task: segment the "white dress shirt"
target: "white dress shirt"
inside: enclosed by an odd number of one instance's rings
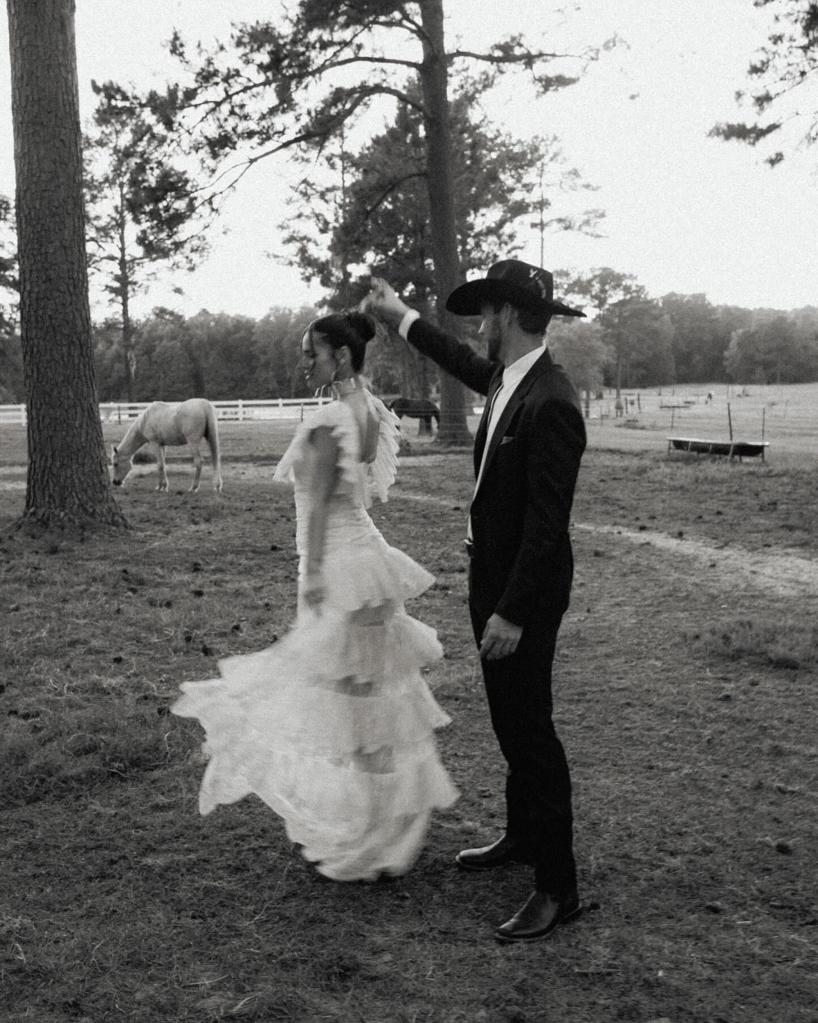
[[[545,344],[527,353],[504,368],[501,386],[495,391],[490,409],[486,435],[481,462],[474,489],[472,503],[480,485],[493,433],[500,418],[521,381],[528,372],[545,351]],[[467,527],[467,540],[472,541],[471,520],[469,515]]]
[[[501,386],[495,393],[492,402],[481,463],[475,486],[475,494],[479,486],[481,480],[490,443],[493,433],[500,418],[519,384],[530,369],[542,355],[545,350],[544,345],[527,353],[504,368]]]

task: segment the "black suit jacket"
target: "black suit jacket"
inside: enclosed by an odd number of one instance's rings
[[[569,532],[570,513],[580,462],[587,440],[578,394],[566,375],[545,350],[514,391],[493,432],[481,481],[471,506],[473,549],[470,571],[470,599],[477,614],[485,620],[494,612],[523,627],[561,617],[568,605],[573,573],[573,561]],[[475,438],[474,461],[476,477],[483,457],[490,399],[500,385],[503,367],[422,320],[416,320],[407,331],[410,343],[474,391],[489,396]]]

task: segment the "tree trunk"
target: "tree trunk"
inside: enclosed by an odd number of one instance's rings
[[[96,391],[87,280],[80,129],[74,26],[75,0],[7,0],[10,42],[20,289],[20,316],[27,409],[28,473],[25,510],[21,524],[35,523],[44,527],[61,526],[126,525],[114,500],[108,472]]]
[[[136,356],[133,340],[133,331],[130,313],[130,290],[131,286],[127,255],[125,201],[124,187],[120,183],[118,211],[118,274],[117,287],[120,300],[122,327],[122,339],[124,366],[126,382],[126,399],[128,403],[134,403],[134,382],[136,363]]]
[[[445,308],[446,298],[461,281],[457,243],[453,180],[451,170],[451,144],[447,90],[447,70],[444,37],[442,0],[421,0],[420,7],[424,33],[424,57],[420,73],[421,87],[424,101],[427,171],[430,212],[430,226],[436,279],[438,323],[447,332],[457,334],[455,319]],[[471,441],[466,421],[464,388],[462,384],[441,370],[441,387],[439,443],[465,445]]]
[[[413,374],[416,386],[415,392],[418,398],[430,399],[430,390],[429,371],[431,367],[437,368],[431,360],[406,344],[403,349],[413,355]],[[431,310],[428,293],[425,288],[418,292],[416,306],[424,318],[429,319]]]

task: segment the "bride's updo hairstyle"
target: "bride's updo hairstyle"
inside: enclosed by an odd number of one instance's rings
[[[349,348],[351,355],[351,365],[353,372],[359,373],[363,367],[367,343],[374,337],[377,331],[376,321],[369,315],[355,310],[349,310],[319,317],[308,325],[305,333],[313,345],[317,337],[326,343],[335,351],[345,346]]]

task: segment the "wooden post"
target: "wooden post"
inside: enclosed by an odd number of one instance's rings
[[[762,417],[761,440],[762,444],[761,453],[761,460],[765,462],[765,449],[764,445],[765,437],[765,428],[766,406],[762,410]]]

